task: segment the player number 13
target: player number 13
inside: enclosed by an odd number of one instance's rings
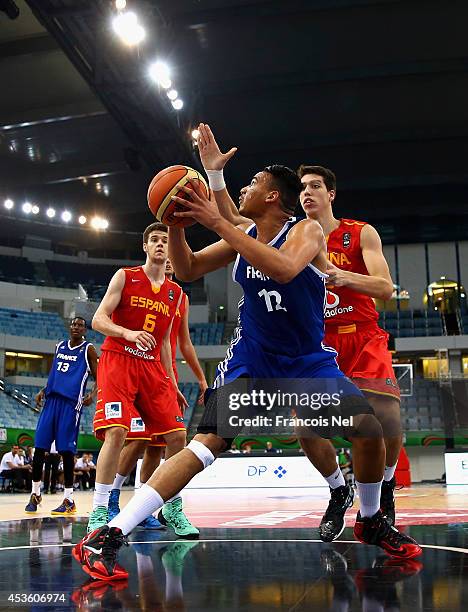
[[[282,297],[280,293],[274,290],[270,291],[264,289],[257,293],[260,297],[264,297],[266,305],[268,312],[271,312],[281,310],[287,312],[287,309],[283,306],[281,304]],[[273,306],[272,300],[275,302]]]

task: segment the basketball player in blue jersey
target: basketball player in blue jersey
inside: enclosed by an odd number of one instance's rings
[[[39,408],[45,400],[38,422],[35,435],[35,449],[33,461],[32,492],[29,503],[25,506],[25,511],[30,514],[36,513],[41,500],[41,480],[45,459],[45,453],[49,451],[54,440],[58,452],[62,455],[64,470],[64,500],[51,514],[56,515],[68,515],[76,513],[76,506],[73,497],[74,465],[74,456],[76,452],[82,406],[90,406],[97,391],[96,382],[91,392],[85,394],[87,380],[90,372],[95,382],[97,373],[97,355],[95,347],[86,341],[86,321],[80,317],[75,317],[70,323],[70,337],[68,341],[62,341],[57,344],[53,361],[46,387],[40,391],[36,397],[36,402]]]
[[[225,360],[218,367],[215,388],[206,397],[205,409],[196,435],[186,448],[160,466],[121,512],[108,524],[91,533],[75,546],[73,554],[88,574],[97,579],[114,580],[125,578],[128,574],[116,561],[116,554],[128,534],[142,520],[184,487],[194,476],[212,463],[217,455],[231,445],[232,440],[218,434],[217,401],[223,386],[241,377],[260,378],[329,379],[339,383],[347,392],[341,403],[355,407],[357,436],[353,436],[355,472],[360,484],[361,512],[356,519],[355,534],[360,541],[377,545],[394,557],[411,558],[422,552],[415,541],[393,528],[385,521],[379,508],[380,490],[384,469],[384,446],[381,428],[364,396],[337,368],[334,351],[323,346],[325,285],[327,260],[325,238],[318,222],[308,219],[298,222],[292,217],[301,189],[300,180],[292,170],[275,164],[257,173],[245,190],[241,213],[255,222],[249,226],[236,227],[222,217],[213,196],[209,201],[196,186],[194,190],[184,188],[188,199],[172,198],[189,209],[177,215],[183,217],[191,217],[220,236],[221,240],[194,254],[186,242],[184,229],[169,227],[169,255],[178,279],[191,281],[235,261],[234,276],[244,290],[238,328]]]

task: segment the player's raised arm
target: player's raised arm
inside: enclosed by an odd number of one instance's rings
[[[138,342],[149,349],[153,349],[157,346],[154,337],[146,331],[138,331],[130,330],[114,323],[110,317],[120,302],[122,293],[125,283],[125,271],[121,269],[115,273],[110,282],[107,291],[103,298],[94,315],[92,322],[92,328],[108,336],[123,338],[130,342]]]
[[[169,257],[172,263],[177,278],[182,281],[193,281],[212,271],[226,266],[235,259],[237,254],[233,248],[226,242],[222,240],[206,247],[200,251],[193,253],[185,239],[185,233],[183,229],[171,226],[169,228]]]
[[[250,219],[241,215],[238,210],[227,189],[224,181],[223,168],[236,152],[237,148],[233,147],[226,153],[221,152],[209,125],[200,123],[198,127],[199,134],[197,143],[202,163],[209,179],[210,188],[213,192],[221,214],[224,218],[236,226],[245,223],[251,223]]]
[[[212,198],[208,200],[202,191],[197,185],[194,190],[184,187],[183,189],[191,199],[185,199],[174,196],[173,199],[184,205],[189,211],[174,213],[178,216],[185,217],[191,216],[206,227],[216,232],[232,249],[243,257],[253,266],[277,282],[283,284],[289,282],[313,260],[324,247],[324,238],[322,229],[318,222],[308,219],[300,222],[291,230],[288,239],[282,247],[278,249],[263,243],[250,236],[243,231],[242,226],[236,227],[222,217],[216,203]]]
[[[383,254],[381,240],[379,235],[375,228],[370,225],[365,225],[361,231],[360,239],[363,258],[369,275],[360,274],[340,269],[329,262],[327,266],[327,272],[329,275],[329,284],[336,286],[345,286],[357,292],[376,298],[387,300],[391,298],[393,291],[393,284],[387,263]]]

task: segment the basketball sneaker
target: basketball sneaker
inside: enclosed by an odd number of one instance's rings
[[[152,515],[150,515],[140,523],[137,527],[138,528],[148,530],[164,530],[165,526],[157,519]]]
[[[166,502],[158,514],[158,520],[162,525],[171,527],[178,537],[188,539],[197,539],[199,536],[199,530],[190,523],[183,511],[182,506],[182,499],[179,497],[170,502]]]
[[[395,526],[395,501],[394,492],[396,484],[396,480],[394,476],[391,480],[387,481],[383,480],[381,489],[380,508],[384,517],[390,525]]]
[[[380,509],[373,517],[361,517],[360,512],[358,512],[354,529],[354,535],[361,543],[372,544],[381,547],[386,553],[393,557],[401,559],[410,559],[422,554],[422,550],[415,540],[399,531],[388,523],[385,519]]]
[[[55,509],[51,511],[51,515],[56,516],[64,516],[69,515],[76,514],[77,511],[76,506],[74,501],[67,498],[65,498],[60,506]]]
[[[330,490],[331,497],[329,504],[320,524],[319,529],[320,539],[325,542],[332,542],[340,536],[345,527],[345,512],[353,505],[354,497],[354,488],[349,485],[344,485]]]
[[[120,513],[119,501],[120,493],[120,489],[112,489],[110,493],[108,505],[108,517],[109,523],[116,516]]]
[[[88,534],[105,525],[109,522],[108,515],[108,511],[107,507],[102,506],[98,506],[94,509],[93,509],[90,515],[87,527],[87,532]]]
[[[41,504],[42,500],[42,499],[41,495],[37,495],[33,493],[32,493],[29,501],[25,508],[25,512],[31,514],[37,513],[37,509],[40,504]]]
[[[128,545],[127,539],[119,528],[104,525],[84,537],[72,550],[73,557],[79,562],[83,570],[95,580],[112,581],[122,580],[128,578],[128,572],[121,566],[116,561],[118,551],[123,544]]]

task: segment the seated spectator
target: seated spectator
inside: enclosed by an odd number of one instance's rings
[[[228,452],[232,454],[240,454],[240,450],[237,447],[235,442],[232,442],[231,447]]]
[[[26,451],[24,461],[25,465],[32,465],[34,453],[34,448],[30,446],[29,445],[26,449]]]
[[[272,442],[271,441],[267,441],[266,443],[266,447],[265,452],[268,453],[276,454],[277,452],[277,451],[273,446]]]
[[[28,492],[31,488],[32,466],[24,464],[24,458],[19,451],[22,450],[18,445],[13,445],[11,451],[4,454],[0,464],[0,474],[5,478],[7,478],[12,481],[13,491],[24,489]]]
[[[95,466],[90,458],[87,453],[83,453],[82,457],[77,459],[75,464],[74,471],[77,480],[83,490],[89,490],[94,487],[95,475]]]
[[[242,451],[244,455],[245,454],[251,454],[252,449],[251,445],[248,444],[244,446]]]

